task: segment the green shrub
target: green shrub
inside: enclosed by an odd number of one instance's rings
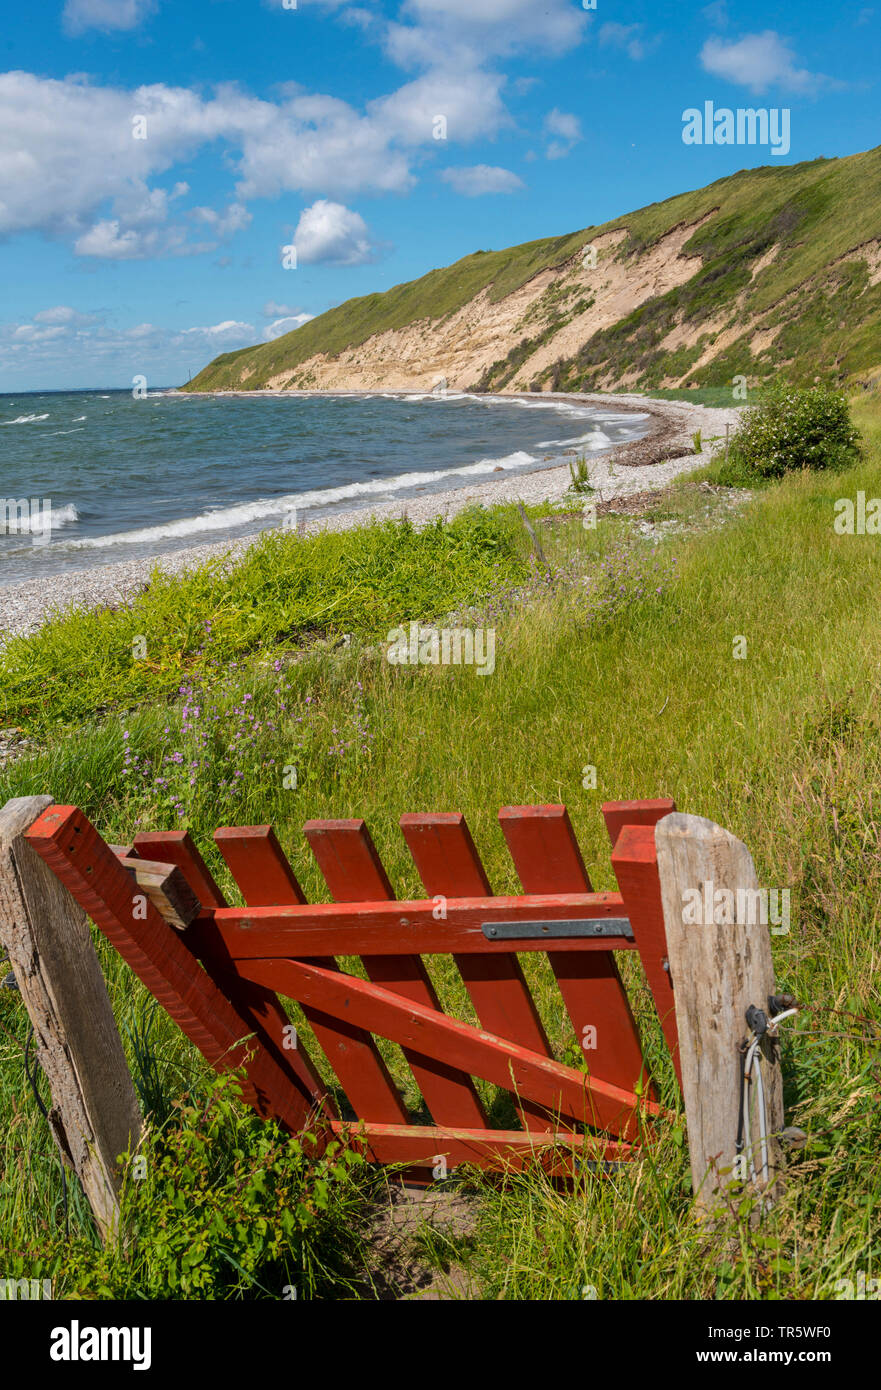
[[[141,1299],[283,1299],[347,1296],[362,1277],[363,1261],[359,1224],[365,1210],[367,1165],[357,1152],[332,1141],[320,1157],[309,1156],[300,1140],[293,1139],[243,1106],[235,1075],[209,1079],[205,1093],[184,1095],[164,1127],[149,1128],[140,1148],[141,1180],[130,1158],[122,1197],[120,1237],[102,1249],[84,1236],[58,1241],[35,1260],[19,1260],[27,1277],[53,1278],[54,1298]]]
[[[749,408],[731,442],[726,469],[731,474],[730,481],[737,482],[745,476],[755,478],[778,478],[791,471],[802,469],[840,469],[856,461],[859,456],[859,436],[852,424],[846,396],[825,384],[803,389],[782,385],[766,391],[759,403]]]

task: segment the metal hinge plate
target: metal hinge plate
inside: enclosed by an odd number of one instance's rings
[[[629,918],[606,917],[600,918],[559,920],[553,921],[530,921],[485,923],[482,927],[483,934],[490,940],[623,937],[632,940],[633,933]]]

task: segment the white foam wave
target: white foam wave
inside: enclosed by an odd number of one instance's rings
[[[597,450],[604,449],[612,446],[612,440],[602,429],[595,429],[583,435],[562,439],[549,440],[540,442],[537,447],[544,449],[560,446],[566,446],[570,447],[578,445],[588,449]]]
[[[335,397],[342,396],[365,399],[390,399],[411,402],[433,401],[442,404],[456,401],[469,400],[485,406],[506,408],[512,406],[528,409],[552,410],[582,418],[593,418],[595,414],[594,408],[585,404],[551,400],[527,400],[512,396],[480,394],[447,388],[442,392],[429,391],[419,392],[390,391],[367,393],[334,393]]]
[[[16,418],[2,423],[6,425],[14,425],[42,421],[49,418],[49,413],[44,414],[33,414],[21,416]]]
[[[503,457],[483,459],[461,467],[431,471],[413,472],[331,488],[311,490],[274,499],[261,499],[150,527],[144,527],[126,532],[81,539],[70,544],[77,548],[104,548],[115,545],[144,543],[188,536],[209,531],[228,531],[237,527],[287,514],[294,509],[323,509],[346,501],[380,495],[390,497],[398,492],[425,486],[446,478],[467,477],[526,467],[537,460],[523,450]]]
[[[635,420],[642,420],[650,418],[649,413],[633,411],[634,412],[621,413],[597,411],[593,417],[601,422],[622,422],[624,423]]]
[[[79,520],[79,514],[75,505],[71,503],[59,505],[54,504],[48,499],[36,499],[36,505],[32,507],[29,515],[22,518],[20,524],[22,534],[42,534],[48,525],[51,531],[62,529],[66,525]]]

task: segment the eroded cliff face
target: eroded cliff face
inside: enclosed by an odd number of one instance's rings
[[[401,327],[376,332],[340,352],[291,352],[293,365],[280,369],[284,351],[266,363],[268,345],[217,359],[194,384],[194,389],[346,390],[468,390],[501,391],[646,389],[730,382],[741,375],[752,384],[780,370],[808,380],[829,376],[842,382],[856,367],[862,380],[875,377],[881,350],[881,237],[868,237],[824,261],[821,247],[769,235],[763,227],[741,236],[715,205],[696,219],[680,222],[655,239],[642,244],[626,225],[595,234],[593,242],[569,239],[579,249],[555,267],[539,269],[507,294],[495,294],[492,280],[457,309],[438,317],[418,317]]]
[[[643,254],[620,257],[621,244],[628,239],[625,228],[600,236],[583,251],[555,270],[544,270],[508,296],[493,303],[486,289],[445,320],[422,319],[399,330],[380,333],[332,358],[322,353],[265,381],[267,389],[386,390],[430,390],[442,382],[452,389],[526,390],[559,359],[570,357],[599,330],[612,326],[648,300],[686,282],[701,268],[701,258],[684,254],[683,246],[707,218],[674,228]],[[239,383],[245,388],[254,370],[243,365]],[[623,384],[613,372],[608,384]]]

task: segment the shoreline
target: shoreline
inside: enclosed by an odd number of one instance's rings
[[[610,396],[593,393],[553,393],[542,398],[650,415],[649,428],[640,439],[593,454],[587,460],[589,477],[597,504],[641,492],[661,489],[680,473],[694,470],[709,462],[709,449],[695,455],[690,438],[697,429],[709,434],[724,433],[725,423],[735,424],[740,408],[711,408],[684,401],[655,400],[636,394]],[[213,541],[165,552],[21,581],[0,589],[0,640],[36,631],[56,611],[68,608],[119,607],[147,587],[151,571],[157,566],[165,573],[176,574],[216,556],[227,556],[231,563],[258,540],[262,530],[231,541]],[[440,517],[450,518],[472,503],[537,502],[561,500],[571,483],[569,464],[556,463],[532,471],[441,491],[417,498],[386,502],[339,511],[303,525],[300,534],[352,528],[370,521],[407,518],[418,526]],[[273,392],[212,392],[215,396],[292,394]],[[496,393],[499,399],[534,399],[526,393]],[[304,395],[336,395],[340,392],[300,392]]]

